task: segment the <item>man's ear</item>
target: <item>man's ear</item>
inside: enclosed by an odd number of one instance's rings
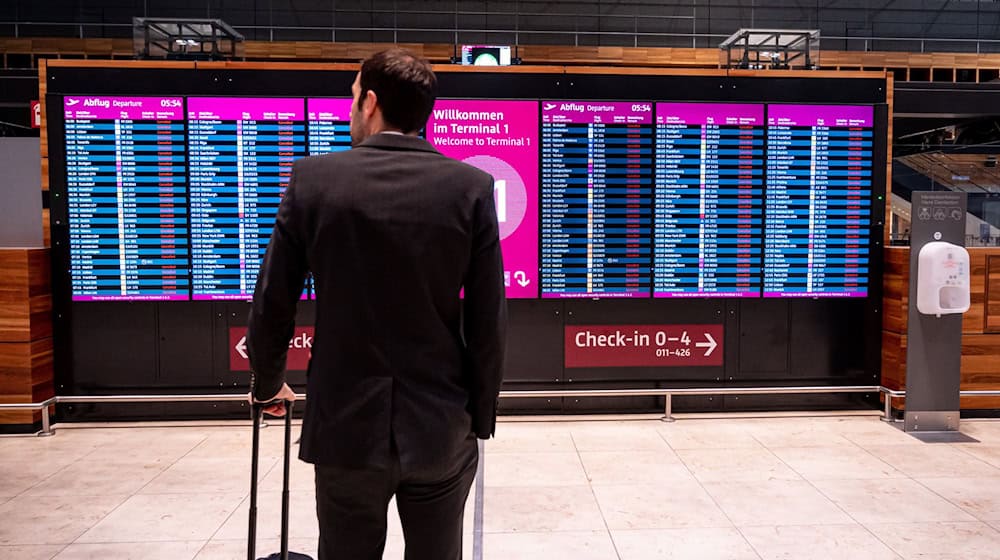
[[[375,92],[369,89],[366,93],[365,99],[362,108],[365,114],[370,118],[374,113],[376,107],[377,101],[377,96]]]

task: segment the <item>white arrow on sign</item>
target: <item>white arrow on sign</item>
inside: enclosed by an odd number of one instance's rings
[[[246,336],[242,336],[235,346],[235,350],[239,353],[242,358],[248,359],[246,340]]]
[[[708,333],[703,333],[707,340],[706,342],[699,342],[695,343],[695,347],[703,347],[708,348],[703,356],[710,356],[715,349],[718,345],[714,338]]]
[[[531,281],[527,277],[525,271],[518,271],[514,275],[516,280],[521,287],[526,287]]]

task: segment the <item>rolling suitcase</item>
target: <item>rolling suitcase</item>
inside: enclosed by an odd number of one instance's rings
[[[289,552],[288,543],[290,464],[291,442],[291,424],[293,401],[285,401],[286,411],[284,433],[283,473],[280,551],[260,559],[256,558],[255,549],[256,545],[257,501],[259,446],[259,433],[263,409],[271,403],[256,403],[252,405],[253,426],[250,503],[249,516],[248,560],[313,560],[310,556],[301,553]]]

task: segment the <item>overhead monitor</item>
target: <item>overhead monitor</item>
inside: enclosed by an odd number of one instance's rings
[[[864,297],[868,296],[872,192],[874,115],[872,106],[814,105],[772,105],[768,106],[767,148],[768,152],[764,271],[764,297]]]
[[[132,97],[70,96],[64,98],[66,173],[72,300],[80,301],[188,300],[190,257],[188,246],[187,193],[183,99],[179,97]]]
[[[542,101],[541,173],[542,177],[542,264],[542,298],[614,297],[619,298],[650,297],[653,179],[653,102],[568,101]]]
[[[426,138],[440,153],[487,171],[494,179],[494,197],[498,220],[504,264],[504,279],[507,296],[511,298],[537,298],[538,292],[538,103],[533,101],[471,100],[440,99],[436,103],[426,127]]]
[[[761,233],[764,188],[764,105],[758,104],[657,103],[656,108],[656,172],[654,292],[656,297],[760,297]]]
[[[470,45],[462,45],[462,57],[461,61],[463,65],[486,66],[509,66],[512,62],[510,46]]]
[[[306,124],[304,100],[293,98],[188,98],[188,106],[193,272],[193,299],[201,300],[251,299],[258,274],[273,228],[279,205],[290,178],[294,161],[306,155]]]
[[[507,294],[511,298],[785,298],[868,297],[871,277],[875,113],[873,105],[829,105],[581,100],[438,99],[425,129],[426,139],[442,153],[492,174]],[[65,96],[63,104],[69,260],[73,300],[250,300],[278,211],[296,159],[351,149],[350,98],[139,97]]]
[[[352,103],[352,98],[311,98],[306,101],[308,118],[308,155],[316,155],[347,150],[351,148],[350,122]]]

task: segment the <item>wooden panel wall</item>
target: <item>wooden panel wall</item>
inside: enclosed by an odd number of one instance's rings
[[[864,70],[891,71],[902,81],[960,81],[987,82],[995,80],[1000,74],[1000,53],[928,53],[873,51],[869,52],[822,50],[818,62],[821,69],[841,71]],[[528,64],[602,65],[689,68],[722,68],[725,63],[722,52],[714,48],[620,47],[524,45],[517,54]],[[27,38],[0,38],[0,58],[9,55],[31,55],[37,59],[66,57],[90,59],[129,59],[135,57],[131,39]],[[276,61],[300,60],[356,63],[368,55],[392,45],[385,43],[355,43],[312,41],[247,41],[242,48],[245,60]],[[454,54],[454,46],[450,44],[402,44],[433,62],[446,63]]]
[[[1000,333],[1000,255],[991,255],[987,255],[986,267],[987,275],[985,291],[985,306],[984,333]]]
[[[961,390],[1000,390],[1000,301],[1000,248],[969,248],[971,260],[971,309],[963,318],[963,327],[961,369]],[[909,248],[895,247],[885,250],[882,377],[882,384],[891,389],[898,390],[905,389],[906,367],[906,334],[908,322]],[[966,397],[961,400],[962,409],[1000,409],[1000,397]]]
[[[53,376],[52,302],[51,289],[50,254],[49,249],[0,249],[0,310],[0,403],[39,402],[54,395]],[[0,413],[0,424],[30,424],[38,419],[40,414],[26,411]]]

